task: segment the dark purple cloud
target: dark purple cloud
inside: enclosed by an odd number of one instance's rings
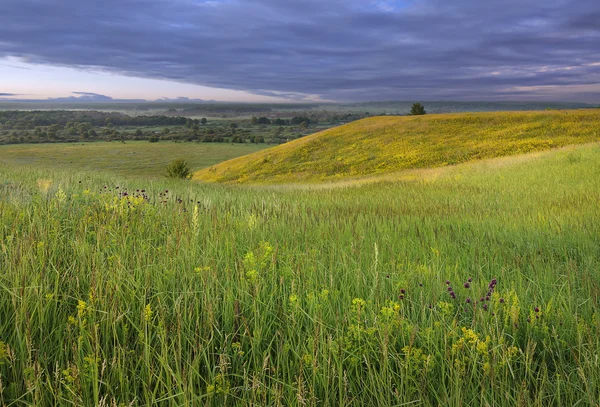
[[[300,94],[311,94],[336,100],[431,99],[513,99],[536,98],[560,100],[600,101],[600,2],[593,0],[568,1],[560,0],[424,0],[420,1],[370,0],[103,0],[1,0],[0,5],[0,56],[18,56],[31,62],[99,69],[135,76],[167,79],[269,95],[295,97]]]

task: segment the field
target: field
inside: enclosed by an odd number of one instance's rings
[[[267,147],[265,144],[185,143],[175,143],[171,142],[151,143],[144,141],[129,141],[125,143],[115,142],[106,142],[63,144],[33,144],[0,146],[0,162],[11,164],[50,168],[59,168],[98,171],[105,171],[119,175],[128,175],[152,177],[162,177],[166,166],[172,159],[181,158],[187,160],[192,170],[197,170],[242,155],[258,151]]]
[[[32,161],[20,147],[1,147],[0,171],[0,406],[196,406],[201,405],[412,406],[597,406],[600,399],[600,278],[600,146],[596,143],[501,162],[487,160],[424,172],[413,180],[380,182],[362,186],[283,188],[194,183],[153,178],[160,166],[130,175],[106,161],[88,164],[110,154],[80,146],[45,146],[44,161]],[[54,170],[44,167],[62,156],[70,157]],[[124,150],[138,148],[136,143],[109,146]],[[551,140],[567,137],[560,128]],[[70,151],[89,151],[82,159]],[[168,147],[191,149],[192,143]]]
[[[407,169],[439,167],[475,160],[533,152],[569,145],[600,141],[600,109],[585,110],[530,112],[471,113],[400,117],[375,117],[361,120],[302,138],[278,147],[242,157],[203,169],[195,174],[194,180],[234,183],[293,183],[318,182],[387,174]]]

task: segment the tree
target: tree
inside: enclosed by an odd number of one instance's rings
[[[183,159],[176,159],[168,164],[166,168],[166,176],[170,178],[174,178],[187,179],[191,178],[192,175],[188,166],[187,162]]]
[[[426,113],[424,106],[420,103],[414,103],[411,108],[410,115],[425,115]]]
[[[206,118],[202,118],[200,121],[200,122],[202,125],[206,125],[208,121],[207,120]]]
[[[309,118],[305,116],[296,116],[291,119],[291,124],[294,125],[298,125],[304,122],[306,122],[307,126],[311,122]]]

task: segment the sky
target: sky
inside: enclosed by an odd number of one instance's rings
[[[149,0],[0,0],[0,99],[38,99],[66,97],[104,100],[178,98],[249,102],[282,101],[471,100],[600,102],[600,1],[592,0]]]

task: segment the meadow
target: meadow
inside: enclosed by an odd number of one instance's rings
[[[476,160],[541,151],[564,146],[600,141],[600,109],[562,111],[470,113],[416,116],[374,117],[361,120],[310,135],[274,148],[218,164],[197,172],[193,178],[201,181],[235,183],[299,183],[333,181],[379,175],[410,169],[441,167]]]
[[[34,167],[72,169],[94,171],[104,171],[118,175],[141,176],[159,178],[164,175],[166,165],[174,159],[181,158],[185,159],[192,170],[197,170],[229,159],[259,151],[267,147],[265,144],[188,143],[175,143],[171,142],[149,143],[145,141],[127,141],[126,143],[112,142],[79,143],[67,144],[46,144],[0,145],[0,162],[17,165],[25,165]]]
[[[502,164],[486,161],[444,169],[409,180],[333,188],[253,187],[195,183],[79,169],[78,164],[52,169],[7,161],[13,150],[3,150],[0,174],[0,406],[196,406],[200,405],[281,406],[413,406],[598,406],[600,398],[600,314],[597,310],[600,291],[600,146],[596,143],[543,154]]]

